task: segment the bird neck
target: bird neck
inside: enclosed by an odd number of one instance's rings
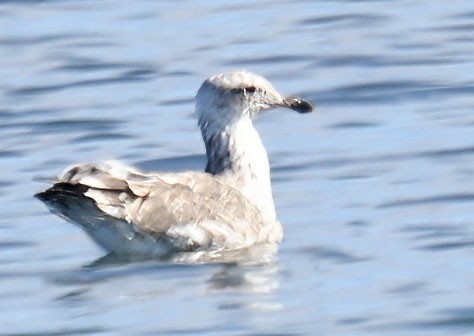
[[[245,116],[227,126],[211,125],[201,125],[201,129],[206,148],[207,160],[206,172],[210,173],[224,179],[228,183],[237,189],[241,191],[244,196],[260,209],[262,215],[265,220],[276,221],[276,216],[271,187],[270,172],[270,168],[267,153],[262,143],[261,139],[250,118]]]

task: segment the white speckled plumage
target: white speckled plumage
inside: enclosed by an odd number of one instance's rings
[[[155,173],[145,173],[116,162],[107,162],[101,165],[81,164],[68,168],[51,188],[36,195],[55,212],[81,226],[91,238],[106,250],[119,254],[134,254],[160,256],[174,251],[219,250],[231,250],[245,248],[261,243],[279,243],[283,235],[281,226],[276,216],[271,187],[270,172],[267,153],[251,120],[262,111],[276,107],[288,107],[299,112],[311,112],[311,105],[298,97],[283,97],[263,77],[244,71],[236,71],[211,77],[203,83],[196,97],[196,110],[208,160],[205,172]]]

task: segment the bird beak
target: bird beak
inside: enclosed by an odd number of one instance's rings
[[[283,99],[283,103],[282,106],[285,107],[289,108],[299,113],[305,113],[312,112],[313,110],[313,106],[308,101],[302,100],[304,99],[297,97],[291,96]]]

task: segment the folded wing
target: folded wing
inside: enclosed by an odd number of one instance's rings
[[[261,228],[265,225],[257,208],[252,204],[238,191],[210,174],[195,172],[145,174],[117,163],[109,162],[102,165],[83,164],[74,166],[66,170],[55,185],[38,196],[62,215],[80,225],[105,249],[120,253],[127,248],[116,242],[135,239],[154,244],[159,241],[175,249],[188,251],[204,247],[215,247],[238,248],[252,245],[260,239],[259,235],[266,232]],[[122,235],[121,239],[103,237],[97,235]],[[113,246],[107,242],[114,241]],[[54,198],[54,202],[47,201]]]

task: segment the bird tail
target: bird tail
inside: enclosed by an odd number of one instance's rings
[[[90,188],[84,185],[65,182],[57,182],[50,188],[42,192],[35,194],[35,197],[47,205],[50,211],[71,222],[80,226],[88,235],[95,242],[106,251],[119,255],[128,255],[152,257],[157,257],[161,258],[165,256],[171,251],[172,247],[168,241],[158,236],[153,236],[142,231],[133,224],[128,222],[124,219],[114,217],[106,213],[99,208],[95,200],[85,195]]]

